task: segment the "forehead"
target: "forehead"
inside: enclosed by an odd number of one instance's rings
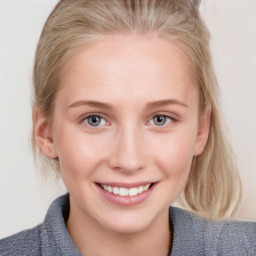
[[[67,100],[71,101],[78,97],[80,94],[97,96],[99,100],[113,99],[118,98],[131,97],[135,99],[155,100],[156,97],[163,98],[176,97],[188,101],[195,90],[194,83],[190,72],[190,68],[187,56],[177,43],[170,41],[166,39],[152,36],[141,36],[128,35],[124,36],[113,36],[102,39],[80,48],[67,62],[63,69],[60,79],[59,95],[64,91],[69,91]]]

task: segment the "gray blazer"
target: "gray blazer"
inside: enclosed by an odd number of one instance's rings
[[[256,223],[248,222],[236,222],[232,221],[226,222],[216,222],[201,218],[187,211],[174,207],[170,207],[170,222],[172,225],[174,234],[172,248],[169,256],[196,256],[200,255],[215,256],[219,255],[232,256],[256,256]],[[0,256],[37,256],[41,255],[48,256],[59,255],[64,256],[81,255],[71,239],[65,225],[69,212],[69,194],[57,198],[50,207],[43,223],[31,229],[23,231],[7,238],[0,240]]]

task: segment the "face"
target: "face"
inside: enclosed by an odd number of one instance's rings
[[[204,145],[207,129],[200,125],[198,113],[199,103],[198,91],[192,79],[186,57],[182,50],[174,43],[161,38],[132,36],[124,36],[104,39],[79,50],[68,62],[63,71],[55,103],[55,109],[51,126],[52,148],[59,160],[63,180],[70,194],[72,211],[90,221],[108,230],[120,232],[134,232],[146,229],[154,223],[160,223],[167,214],[169,205],[174,202],[183,190],[187,181],[193,157],[201,152]]]

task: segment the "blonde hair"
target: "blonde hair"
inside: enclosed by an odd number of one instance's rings
[[[57,5],[47,20],[41,35],[36,52],[33,77],[34,87],[34,104],[40,108],[46,116],[50,118],[54,110],[54,102],[58,87],[58,80],[61,70],[68,59],[78,48],[105,36],[111,35],[134,34],[152,34],[164,37],[176,42],[182,47],[189,58],[194,78],[198,87],[200,98],[200,112],[204,113],[207,106],[211,109],[210,131],[208,140],[203,153],[195,158],[191,167],[191,172],[185,190],[181,197],[182,204],[187,208],[205,217],[213,219],[227,218],[234,215],[237,210],[241,200],[241,184],[233,152],[228,139],[219,109],[218,96],[218,85],[214,74],[209,47],[209,33],[192,1],[186,0],[61,0]],[[58,174],[60,173],[58,159],[49,159],[40,152],[32,135],[32,142],[36,158],[43,165],[44,169],[52,169]]]

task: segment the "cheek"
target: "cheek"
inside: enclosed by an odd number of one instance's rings
[[[168,136],[167,135],[162,144],[155,156],[156,163],[160,169],[164,170],[166,176],[171,176],[172,178],[176,177],[178,178],[183,176],[187,177],[189,173],[194,151],[195,145],[195,136],[184,136],[184,134],[175,134]],[[190,133],[185,133],[188,134]]]
[[[79,132],[71,126],[72,127],[64,126],[58,129],[58,134],[55,136],[54,141],[56,151],[59,158],[60,168],[63,175],[73,176],[75,178],[77,175],[77,178],[84,176],[88,176],[100,163],[102,161],[104,145],[101,144],[105,141],[95,136],[89,136],[84,133]],[[102,158],[98,157],[102,155]]]

